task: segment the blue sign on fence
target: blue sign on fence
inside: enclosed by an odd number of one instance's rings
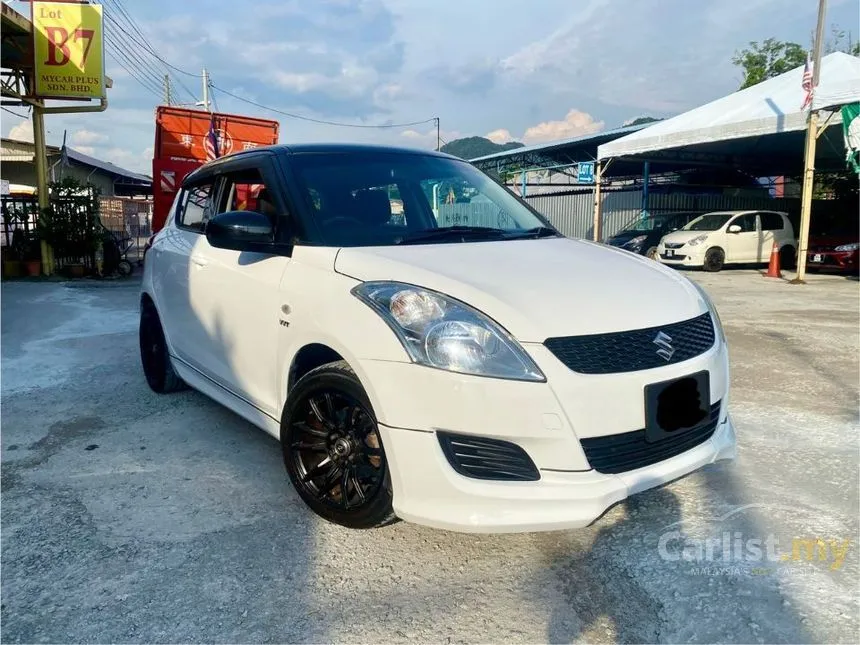
[[[595,166],[594,162],[581,162],[578,164],[577,183],[585,183],[589,184],[594,183],[594,172]]]

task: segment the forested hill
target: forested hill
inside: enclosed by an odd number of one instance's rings
[[[523,147],[523,143],[513,141],[505,144],[497,144],[483,137],[478,136],[456,139],[442,146],[441,151],[464,159],[470,159],[508,150]]]

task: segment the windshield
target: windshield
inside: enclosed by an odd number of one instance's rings
[[[668,225],[669,218],[666,216],[657,215],[659,216],[650,216],[639,220],[633,224],[626,230],[632,232],[646,233],[664,228]]]
[[[374,246],[410,243],[420,239],[422,243],[450,243],[513,239],[547,232],[548,223],[505,188],[466,162],[423,154],[349,152],[345,153],[300,153],[291,157],[291,165],[326,246]]]
[[[685,226],[683,230],[700,231],[716,231],[723,227],[733,215],[732,213],[710,213],[695,219]]]

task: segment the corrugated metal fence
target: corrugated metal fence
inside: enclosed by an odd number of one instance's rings
[[[677,194],[653,194],[649,196],[649,213],[670,212],[736,210],[754,209],[763,210],[777,210],[787,212],[796,229],[800,208],[800,200],[796,198],[779,198],[675,193]],[[592,239],[594,198],[594,189],[583,189],[562,194],[527,196],[528,203],[544,216],[566,236]],[[604,190],[602,197],[603,239],[607,238],[633,223],[641,215],[642,189],[627,190]]]

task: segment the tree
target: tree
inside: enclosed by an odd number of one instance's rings
[[[773,38],[769,38],[761,42],[750,42],[748,47],[737,51],[732,59],[733,64],[743,69],[744,79],[739,89],[744,89],[781,74],[804,64],[806,59],[806,50],[797,43],[780,41]]]
[[[831,28],[831,37],[823,43],[824,55],[835,52],[843,52],[851,55],[860,57],[860,41],[852,42],[852,37],[850,32],[846,32],[833,25]]]

